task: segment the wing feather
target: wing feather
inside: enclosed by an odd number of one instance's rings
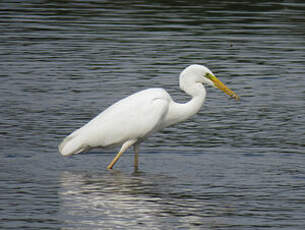
[[[97,147],[104,147],[121,144],[128,140],[133,139],[141,140],[149,135],[153,132],[158,130],[168,111],[168,109],[171,99],[168,93],[162,89],[147,89],[134,94],[119,101],[108,108],[82,127],[76,130],[63,140],[59,147],[60,152],[64,155],[76,154],[86,149]]]

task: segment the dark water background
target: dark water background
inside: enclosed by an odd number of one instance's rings
[[[305,223],[305,47],[305,1],[96,1],[38,1],[0,1],[0,228],[5,229],[294,229],[304,229]],[[115,101],[141,89],[152,87],[162,87],[168,90],[175,100],[182,102],[188,100],[178,87],[178,75],[183,68],[192,63],[205,64],[224,82],[241,96],[241,102],[230,100],[221,91],[209,88],[206,103],[199,113],[189,121],[167,129],[153,136],[141,146],[140,173],[133,173],[133,154],[131,150],[121,158],[114,171],[110,172],[105,169],[117,150],[99,150],[65,159],[57,153],[57,146],[63,137],[86,122]]]

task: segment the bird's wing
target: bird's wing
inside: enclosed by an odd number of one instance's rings
[[[159,127],[163,120],[168,110],[170,98],[166,91],[162,89],[148,89],[132,95],[119,101],[111,106],[92,120],[86,125],[75,132],[77,135],[82,136],[83,142],[90,147],[95,147],[102,146],[104,147],[112,145],[119,144],[131,139],[136,139],[138,140],[144,138],[153,132],[159,129]]]

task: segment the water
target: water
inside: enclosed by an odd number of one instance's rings
[[[305,4],[301,1],[262,1],[258,2],[202,1],[34,1],[9,1],[0,3],[1,42],[0,47],[0,127],[0,228],[7,229],[303,229],[305,224],[305,133],[304,129],[305,87],[304,75],[305,69]],[[200,113],[187,122],[171,127],[153,136],[141,145],[140,172],[133,173],[133,151],[124,154],[112,172],[105,169],[117,150],[95,150],[89,153],[65,159],[57,153],[57,145],[63,137],[86,122],[115,101],[139,90],[150,87],[164,87],[179,103],[188,100],[178,88],[178,74],[183,68],[192,63],[205,64],[224,82],[241,96],[241,102],[230,101],[221,91],[209,88],[206,102]]]

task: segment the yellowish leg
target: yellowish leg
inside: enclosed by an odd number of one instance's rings
[[[126,142],[122,145],[122,146],[120,150],[113,160],[111,162],[107,167],[107,169],[112,169],[115,164],[119,159],[122,154],[132,145],[137,141],[135,140],[130,140]]]
[[[139,162],[138,156],[139,150],[139,146],[140,145],[136,144],[134,146],[135,157],[134,155],[134,171],[137,172],[138,170],[138,163],[139,165],[138,160]]]

